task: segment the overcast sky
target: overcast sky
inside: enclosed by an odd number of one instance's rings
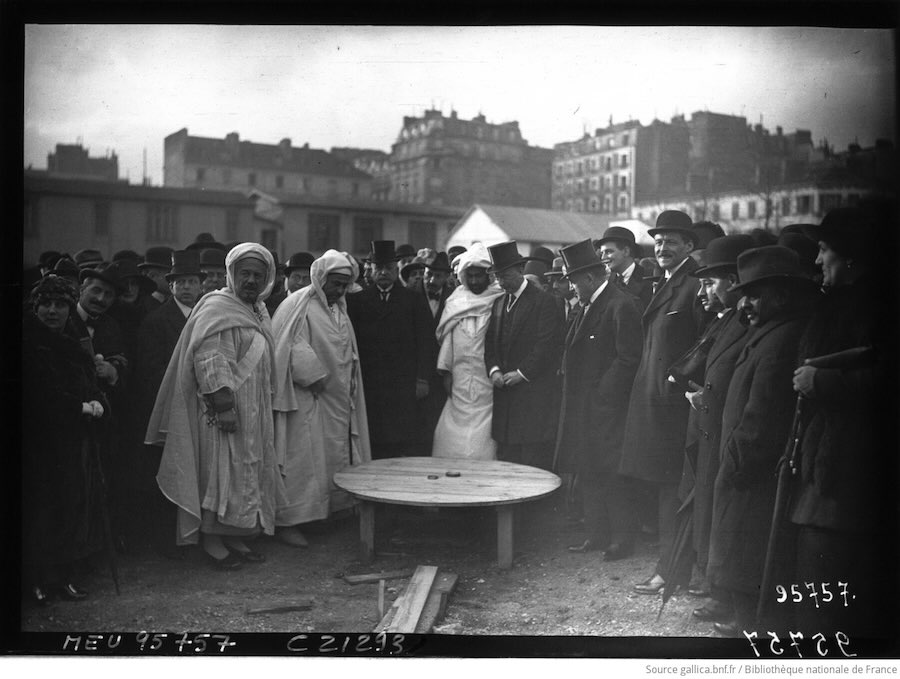
[[[701,110],[741,115],[772,130],[810,129],[816,142],[825,138],[841,150],[856,138],[864,147],[895,135],[895,67],[891,31],[866,29],[673,27],[417,27],[78,25],[26,27],[24,164],[43,169],[56,144],[82,142],[94,156],[116,151],[121,175],[140,182],[144,148],[151,181],[162,183],[163,137],[186,126],[191,135],[220,138],[235,130],[243,140],[273,144],[288,136],[293,144],[325,149],[348,146],[390,150],[405,116],[418,115],[431,106],[467,119],[481,112],[493,123],[517,120],[528,143],[547,147],[581,137],[582,132],[634,117],[644,123]]]

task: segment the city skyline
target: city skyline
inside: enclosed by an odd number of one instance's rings
[[[855,140],[868,147],[878,138],[895,138],[895,70],[892,32],[879,29],[529,26],[521,27],[166,26],[29,26],[25,33],[25,97],[24,164],[42,168],[57,143],[81,143],[96,157],[115,150],[122,176],[139,183],[146,148],[148,176],[154,184],[162,184],[163,138],[185,126],[193,136],[220,138],[237,131],[242,139],[271,145],[288,136],[295,146],[372,148],[389,152],[406,116],[418,116],[431,107],[469,120],[480,113],[494,124],[516,120],[528,144],[547,148],[628,118],[644,123],[701,110],[744,116],[751,125],[811,130],[816,144],[825,139],[839,151]]]

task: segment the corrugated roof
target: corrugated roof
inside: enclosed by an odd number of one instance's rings
[[[549,210],[543,209],[512,207],[477,204],[471,209],[481,209],[513,240],[542,242],[543,241],[574,243],[589,238],[597,238],[608,226],[610,222],[616,219],[614,216]]]
[[[237,142],[237,155],[233,154],[230,146],[225,140],[201,137],[187,136],[185,144],[185,163],[272,170],[278,170],[349,178],[363,180],[372,178],[368,174],[357,169],[348,161],[339,158],[323,150],[300,147],[290,147],[290,155],[286,154],[280,146],[241,141]]]

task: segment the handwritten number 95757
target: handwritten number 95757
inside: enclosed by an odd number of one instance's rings
[[[838,592],[834,592],[830,589],[831,583],[824,582],[819,584],[810,582],[804,583],[806,591],[802,590],[800,585],[792,584],[789,591],[784,585],[777,585],[775,589],[778,596],[776,600],[779,604],[788,602],[799,603],[803,600],[804,596],[814,601],[815,607],[819,608],[820,604],[826,604],[839,600],[845,608],[855,596],[850,594],[848,588],[848,583],[837,581]],[[839,598],[835,599],[835,593]]]

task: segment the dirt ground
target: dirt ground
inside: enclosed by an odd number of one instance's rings
[[[690,612],[702,601],[680,593],[671,599],[657,622],[661,598],[633,593],[630,586],[652,574],[657,550],[650,535],[639,541],[635,556],[618,562],[605,563],[601,552],[569,553],[565,546],[579,541],[579,532],[568,528],[552,509],[540,515],[524,533],[517,531],[513,569],[497,568],[495,514],[490,508],[473,510],[401,508],[392,538],[381,547],[373,565],[359,561],[357,516],[351,514],[308,527],[309,547],[297,549],[263,536],[253,546],[267,557],[263,564],[247,564],[239,571],[227,573],[211,569],[197,548],[182,562],[165,559],[146,547],[118,558],[121,595],[116,596],[109,572],[102,560],[81,579],[91,596],[83,602],[56,601],[42,607],[23,602],[22,630],[41,632],[98,631],[182,633],[186,631],[259,632],[367,632],[377,625],[377,584],[349,585],[341,576],[432,565],[460,576],[444,616],[433,631],[448,635],[540,635],[626,637],[718,637],[709,624],[693,621]],[[311,610],[248,615],[247,609],[294,601],[312,598]],[[408,580],[388,581],[387,601],[396,598]]]

